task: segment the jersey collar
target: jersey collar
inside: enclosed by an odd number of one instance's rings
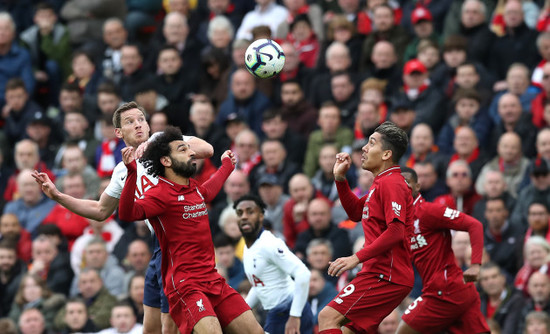
[[[400,171],[400,167],[398,166],[393,166],[383,171],[376,176],[376,179],[383,177],[383,176],[391,174],[393,172]]]

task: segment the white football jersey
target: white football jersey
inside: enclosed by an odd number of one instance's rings
[[[248,304],[253,308],[258,301],[260,301],[264,309],[269,310],[291,297],[293,298],[290,315],[299,317],[307,300],[309,285],[310,272],[301,260],[293,253],[289,250],[284,241],[276,237],[270,232],[264,230],[259,237],[250,248],[245,247],[243,257],[243,261],[245,272],[252,285],[251,289],[246,300]],[[291,277],[295,278],[295,282]]]

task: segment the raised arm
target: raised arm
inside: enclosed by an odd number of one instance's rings
[[[232,172],[236,163],[236,159],[232,151],[228,150],[221,156],[222,166],[218,170],[211,178],[204,182],[202,186],[205,190],[205,193],[203,194],[205,202],[209,202],[213,200],[217,195],[221,189],[228,177]]]
[[[352,193],[345,176],[351,165],[351,159],[348,153],[337,153],[336,160],[333,170],[340,202],[351,220],[357,222],[361,220],[363,207],[366,198],[359,199],[356,195]]]
[[[200,159],[209,158],[213,156],[214,151],[213,146],[204,140],[200,138],[193,136],[184,136],[185,140],[189,145],[191,149],[195,152],[195,158]]]
[[[81,216],[99,221],[103,221],[113,214],[119,202],[118,198],[111,197],[104,192],[98,201],[92,200],[78,199],[63,193],[58,190],[55,185],[45,173],[39,173],[38,171],[34,171],[32,175],[40,186],[44,194],[69,210]]]

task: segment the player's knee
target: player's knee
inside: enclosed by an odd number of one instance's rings
[[[331,307],[325,306],[320,312],[318,317],[319,321],[319,327],[322,328],[331,328],[335,327],[340,326],[342,322],[344,319],[343,315]]]
[[[168,313],[162,313],[161,322],[162,320],[162,334],[178,334],[179,332],[177,326],[171,317]]]
[[[143,329],[143,334],[162,334],[160,328],[157,326],[148,326],[145,322],[142,331]]]

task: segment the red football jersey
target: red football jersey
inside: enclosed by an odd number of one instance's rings
[[[403,224],[405,232],[400,241],[392,248],[367,260],[363,264],[362,273],[374,274],[379,277],[397,284],[413,287],[414,279],[407,236],[412,227],[414,210],[411,191],[400,171],[400,167],[396,166],[384,171],[376,176],[368,194],[359,200],[355,195],[351,196],[347,193],[343,193],[341,184],[337,184],[341,201],[350,219],[354,221],[361,220],[365,237],[365,247],[371,244],[377,239],[388,229],[388,225],[395,220]]]
[[[463,272],[458,266],[451,247],[452,241],[451,230],[469,231],[472,247],[472,263],[480,264],[483,248],[483,229],[480,222],[465,214],[440,204],[427,202],[419,195],[414,202],[415,211],[413,227],[409,236],[411,250],[414,263],[423,281],[423,292],[435,292],[439,294],[449,294],[467,287],[463,279]]]

